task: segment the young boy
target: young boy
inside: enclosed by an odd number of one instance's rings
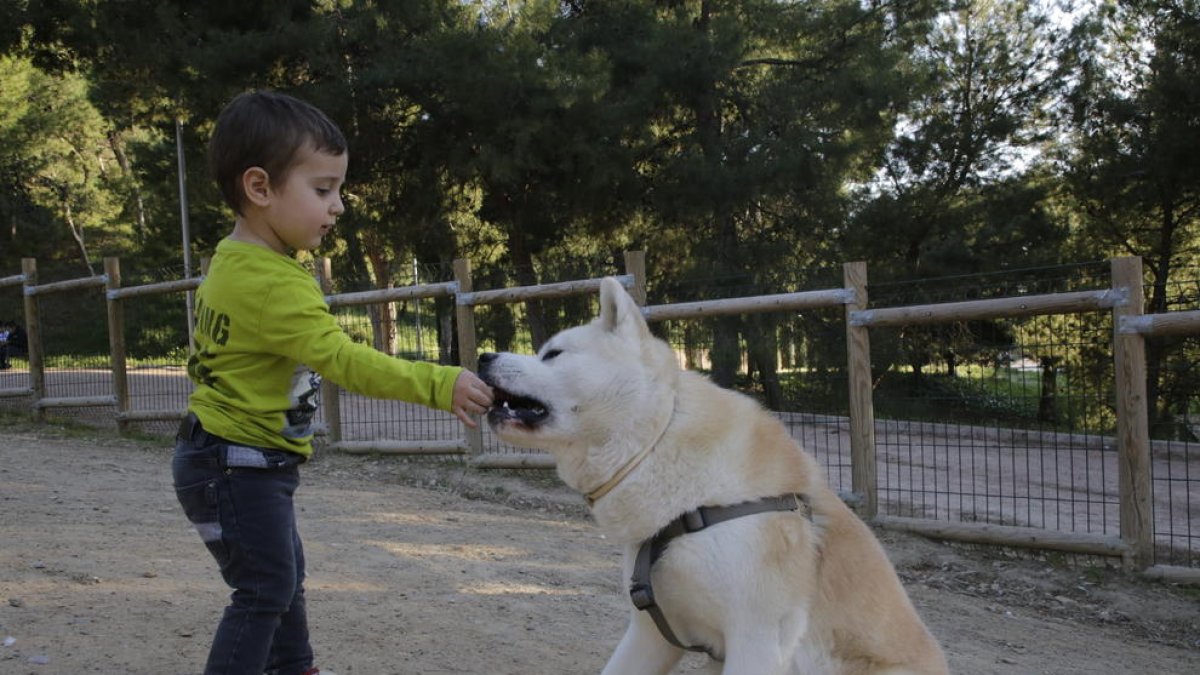
[[[218,563],[223,578],[233,591],[209,651],[205,675],[315,675],[306,617],[304,592],[305,562],[292,504],[300,466],[311,455],[312,423],[321,375],[348,389],[375,397],[399,399],[453,412],[465,425],[476,426],[470,415],[483,413],[492,402],[492,390],[472,373],[459,368],[395,359],[352,341],[339,327],[313,277],[290,256],[291,251],[316,249],[344,209],[340,194],[348,163],[346,140],[335,124],[313,106],[277,92],[255,92],[239,95],[220,113],[209,145],[210,167],[236,218],[232,233],[219,244],[196,298],[196,354],[189,360],[189,374],[196,386],[177,439],[173,464],[174,485],[183,510]]]

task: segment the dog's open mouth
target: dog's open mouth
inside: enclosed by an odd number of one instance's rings
[[[508,422],[515,422],[531,428],[536,426],[547,419],[550,413],[548,407],[539,400],[529,397],[517,395],[493,385],[494,399],[493,405],[488,414],[488,420],[491,425],[498,426]]]

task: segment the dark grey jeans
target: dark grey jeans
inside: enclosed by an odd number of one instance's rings
[[[293,496],[299,482],[298,466],[305,458],[293,453],[241,446],[204,431],[192,416],[181,425],[172,465],[175,491],[183,510],[219,566],[222,577],[233,590],[210,649],[204,675],[299,675],[312,667],[313,655],[309,639],[304,592],[305,564],[301,540],[296,527]]]

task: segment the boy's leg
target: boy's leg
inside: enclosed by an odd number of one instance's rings
[[[192,445],[187,438],[179,440],[174,463],[175,485],[181,504],[220,567],[223,578],[234,590],[211,646],[206,675],[261,675],[265,670],[277,628],[281,625],[281,618],[293,604],[298,581],[294,541],[295,530],[292,498],[299,478],[295,466],[276,469],[225,468],[221,460],[223,444]],[[301,641],[289,647],[297,654],[309,649],[306,635],[293,630],[286,639]]]
[[[305,574],[305,561],[301,539],[293,519],[292,525],[294,558],[296,562],[296,581],[295,590],[290,607],[281,617],[280,623],[275,633],[268,663],[268,672],[289,675],[293,673],[302,673],[313,664],[313,655],[309,637],[304,586]]]
[[[275,645],[275,650],[285,651],[301,661],[279,675],[299,674],[311,666],[312,658],[306,628],[303,632],[292,629],[285,635],[276,635],[284,617],[293,606],[299,582],[295,546],[294,512],[292,498],[298,482],[298,470],[291,467],[284,469],[231,469],[224,482],[228,489],[221,495],[221,519],[228,540],[233,542],[227,562],[220,564],[223,578],[234,590],[217,631],[210,653],[206,675],[260,675],[266,668],[276,639],[293,640],[297,643]],[[306,619],[302,611],[288,623]]]

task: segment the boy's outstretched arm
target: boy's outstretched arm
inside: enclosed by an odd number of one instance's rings
[[[478,423],[470,416],[484,414],[493,403],[493,394],[492,389],[471,371],[463,370],[456,379],[454,386],[451,412],[469,427],[475,428]]]

